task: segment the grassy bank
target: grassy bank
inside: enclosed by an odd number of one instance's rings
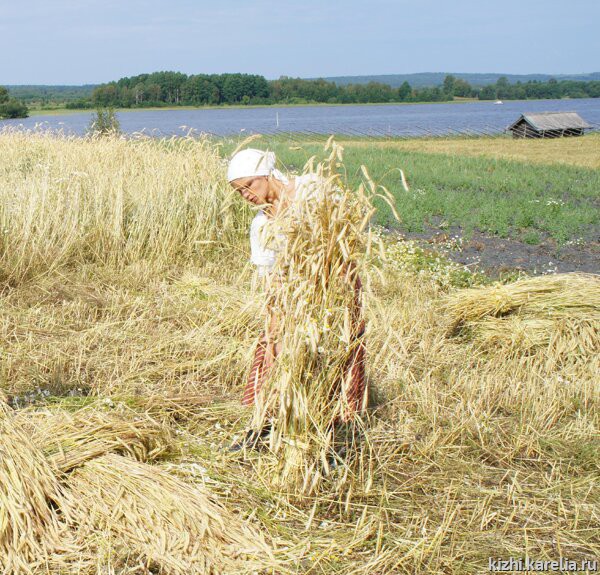
[[[389,189],[396,196],[396,205],[402,219],[401,228],[407,231],[421,231],[424,224],[441,229],[451,226],[462,226],[466,232],[477,229],[490,234],[528,241],[539,241],[539,237],[547,235],[560,243],[579,238],[590,239],[597,237],[600,218],[598,207],[598,191],[600,184],[597,149],[600,139],[596,133],[581,138],[541,141],[515,141],[504,138],[490,138],[420,139],[378,142],[351,138],[339,138],[345,149],[345,163],[349,181],[354,185],[360,180],[360,164],[367,165],[372,178]],[[318,153],[322,144],[301,139],[289,140],[279,137],[265,137],[254,145],[273,149],[283,164],[291,170],[300,170],[309,157]],[[377,219],[381,225],[394,225],[389,210],[382,202]],[[410,192],[405,192],[401,184],[399,168],[404,171],[410,186]],[[224,146],[225,154],[235,146],[233,142]]]
[[[29,117],[42,116],[57,116],[79,114],[84,113],[88,113],[92,114],[96,110],[86,109],[69,109],[62,107],[44,108],[40,108],[31,107],[29,110]]]
[[[46,458],[62,473],[67,508],[73,510],[69,525],[87,544],[74,551],[66,545],[41,573],[147,573],[161,569],[174,575],[209,572],[205,566],[188,563],[210,553],[220,560],[225,545],[243,526],[274,553],[258,555],[251,566],[230,552],[227,565],[241,573],[316,573],[347,575],[362,573],[461,575],[488,571],[488,557],[584,560],[598,557],[599,388],[598,279],[564,280],[490,287],[484,277],[453,276],[446,262],[418,252],[412,245],[387,237],[383,262],[375,256],[365,282],[367,374],[374,401],[368,416],[359,474],[337,469],[330,484],[306,498],[270,487],[258,464],[260,453],[233,454],[226,448],[250,420],[252,410],[240,406],[239,399],[263,322],[261,308],[263,293],[249,263],[248,228],[253,211],[226,187],[224,162],[211,142],[188,139],[164,141],[82,140],[6,134],[0,136],[0,152],[5,160],[0,185],[0,354],[0,402],[4,393],[13,407],[34,404],[9,416],[0,403],[0,425],[22,427],[35,439],[36,461]],[[402,167],[413,184],[438,157],[410,151]],[[1,501],[27,529],[43,521],[30,521],[17,489]],[[211,531],[189,525],[190,516],[200,521],[210,512],[217,517]],[[0,468],[27,439],[23,431],[3,453]],[[384,166],[374,151],[362,157],[373,173]],[[451,165],[457,177],[470,164],[438,164],[438,178]],[[193,555],[180,551],[198,536],[206,537]],[[25,484],[22,491],[43,507],[45,499]],[[197,488],[210,495],[211,505],[199,509]],[[306,151],[290,150],[286,162],[293,164]],[[347,147],[347,160],[356,163],[359,151]],[[0,530],[0,550],[12,541]],[[9,467],[8,477],[16,484],[20,474]],[[347,485],[342,497],[335,487],[335,480]],[[484,285],[476,293],[457,287]],[[175,556],[170,541],[183,541]],[[33,550],[49,543],[37,538]],[[82,552],[90,561],[76,562]]]
[[[153,111],[200,110],[207,109],[244,109],[267,108],[288,108],[314,106],[319,107],[360,106],[398,106],[432,104],[456,104],[478,102],[479,100],[475,98],[456,98],[455,100],[438,102],[395,102],[373,103],[354,103],[348,104],[319,102],[309,103],[290,104],[282,103],[267,105],[249,105],[235,104],[192,106],[180,105],[182,106],[165,106],[129,108],[114,108],[118,112]],[[44,108],[33,105],[29,109],[30,115],[54,115],[90,112],[95,111],[92,109],[80,109],[72,110],[60,105],[50,108]]]
[[[437,154],[443,154],[455,156],[481,156],[494,159],[514,160],[519,162],[549,165],[560,164],[596,169],[600,169],[600,133],[594,132],[583,137],[550,139],[516,140],[510,137],[489,138],[485,139],[480,138],[416,139],[377,144],[363,144],[367,147],[389,147],[394,149],[420,151]]]

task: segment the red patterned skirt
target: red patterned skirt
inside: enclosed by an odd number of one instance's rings
[[[362,317],[360,296],[362,285],[359,277],[357,275],[355,286],[355,303],[353,313],[353,324],[354,340],[352,344],[352,352],[347,361],[345,368],[345,375],[342,389],[346,396],[348,407],[341,419],[345,421],[350,421],[357,412],[361,412],[367,407],[367,400],[365,370],[365,354],[366,350],[364,338],[365,328],[365,322]],[[276,357],[274,342],[267,339],[267,334],[264,329],[258,340],[255,352],[254,359],[241,400],[243,405],[253,405],[266,379],[270,367],[267,360],[267,356]]]

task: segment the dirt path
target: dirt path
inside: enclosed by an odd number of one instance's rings
[[[583,243],[576,243],[560,246],[551,238],[544,239],[538,245],[532,245],[516,240],[486,235],[476,231],[469,240],[464,238],[463,230],[459,227],[453,227],[442,232],[438,229],[431,228],[421,233],[403,233],[404,238],[416,240],[421,247],[438,250],[455,262],[468,265],[474,269],[480,269],[493,276],[512,270],[521,270],[536,275],[549,273],[578,272],[600,273],[600,241],[591,241]]]

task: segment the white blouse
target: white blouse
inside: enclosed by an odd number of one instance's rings
[[[276,254],[274,250],[265,248],[260,236],[263,226],[268,223],[269,219],[266,215],[263,210],[260,210],[252,221],[250,229],[251,262],[258,267],[259,276],[263,276],[267,271],[271,269],[275,262]]]
[[[265,248],[261,235],[263,226],[269,222],[270,218],[265,214],[263,210],[260,210],[252,221],[250,229],[251,259],[250,261],[257,266],[259,276],[263,276],[272,269],[276,259],[276,250]],[[315,174],[306,174],[295,178],[295,199],[310,198],[315,192],[315,186],[319,181],[319,177]]]

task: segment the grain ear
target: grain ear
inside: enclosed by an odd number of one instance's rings
[[[327,474],[328,458],[335,422],[351,420],[360,425],[362,402],[364,379],[364,360],[356,373],[351,374],[348,368],[362,351],[362,341],[358,336],[363,317],[357,291],[358,279],[371,273],[366,257],[372,238],[368,223],[376,211],[372,203],[376,186],[350,188],[340,176],[342,149],[331,138],[325,148],[331,152],[326,159],[315,164],[308,162],[304,168],[319,176],[314,196],[299,200],[297,208],[301,217],[275,219],[271,234],[281,233],[286,238],[275,267],[281,276],[281,282],[271,285],[269,297],[282,324],[280,328],[282,351],[262,390],[253,418],[261,426],[260,414],[272,413],[273,437],[268,454],[261,455],[259,465],[261,475],[294,493],[312,493],[319,490]],[[336,203],[330,200],[336,194]]]

